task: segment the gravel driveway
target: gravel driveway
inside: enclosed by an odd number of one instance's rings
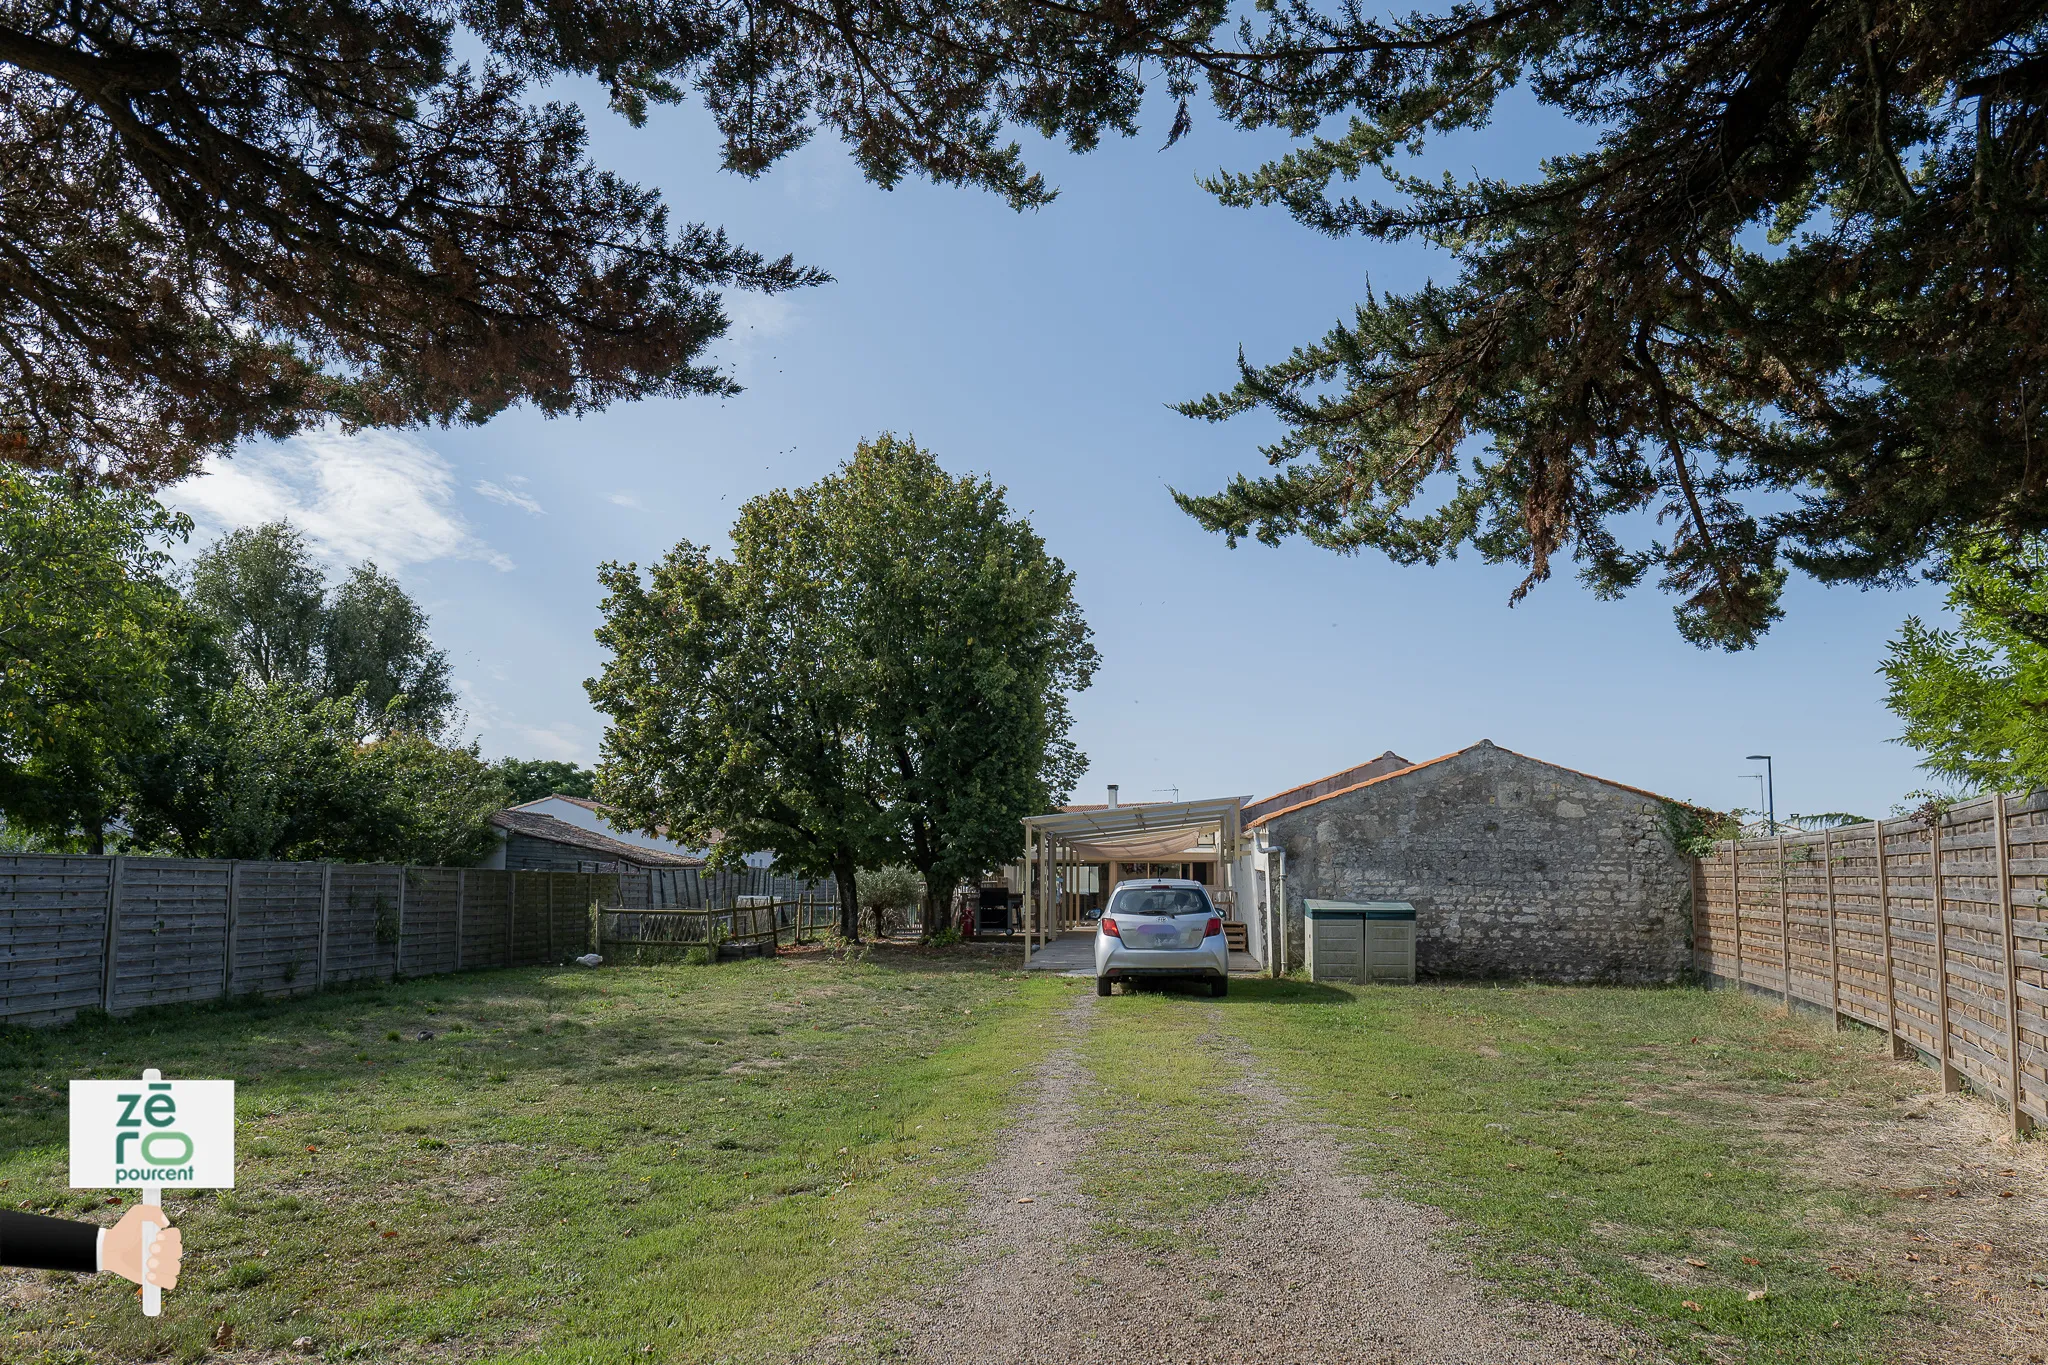
[[[1432,1211],[1376,1194],[1348,1170],[1335,1144],[1292,1114],[1290,1103],[1237,1048],[1212,1037],[1236,1066],[1239,1118],[1260,1156],[1258,1192],[1223,1202],[1199,1215],[1192,1242],[1216,1252],[1145,1255],[1104,1246],[1095,1236],[1096,1211],[1074,1175],[1094,1142],[1078,1118],[1077,1089],[1091,1083],[1078,1040],[1063,1047],[1041,1069],[1034,1098],[1005,1136],[1000,1156],[974,1181],[948,1278],[918,1300],[893,1304],[870,1323],[860,1355],[946,1365],[1271,1362],[1279,1365],[1539,1365],[1654,1358],[1648,1349],[1604,1325],[1557,1307],[1504,1300],[1435,1244],[1445,1221]],[[1074,1005],[1066,1022],[1070,1038],[1095,1025],[1099,1002],[1091,995]]]

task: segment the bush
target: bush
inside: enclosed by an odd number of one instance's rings
[[[709,966],[715,961],[712,948],[705,946],[693,946],[686,950],[684,957],[685,964],[692,966]]]

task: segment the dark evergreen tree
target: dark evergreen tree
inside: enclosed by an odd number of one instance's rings
[[[1400,563],[1435,562],[1465,546],[1525,569],[1516,599],[1569,559],[1596,593],[1617,596],[1651,575],[1679,598],[1678,629],[1698,644],[1745,648],[1776,618],[1788,570],[1863,586],[1901,581],[1959,534],[2011,551],[2048,525],[2048,464],[2035,449],[2048,377],[2048,6],[2016,0],[1736,0],[1695,5],[1612,0],[1488,0],[1381,21],[1282,0],[1227,104],[1243,122],[1285,125],[1306,139],[1294,152],[1249,174],[1221,174],[1211,186],[1228,204],[1280,204],[1313,229],[1377,241],[1426,240],[1454,254],[1456,278],[1404,295],[1374,295],[1323,338],[1268,366],[1244,363],[1236,388],[1184,406],[1209,420],[1264,408],[1285,427],[1264,453],[1277,470],[1180,503],[1209,529],[1273,543],[1294,534],[1342,552],[1376,548]],[[1594,149],[1550,158],[1531,182],[1424,177],[1406,160],[1441,135],[1485,125],[1514,86],[1599,132]],[[1625,543],[1623,524],[1647,515],[1668,529]],[[1354,197],[1344,183],[1383,176],[1387,198]],[[1349,127],[1317,131],[1348,107]]]
[[[732,245],[718,229],[673,223],[656,195],[591,165],[578,108],[531,98],[551,79],[591,76],[631,121],[694,90],[719,125],[726,168],[754,176],[827,126],[840,132],[868,177],[886,186],[911,173],[995,189],[1021,208],[1051,197],[1007,137],[1017,121],[1086,148],[1105,130],[1133,131],[1142,92],[1138,59],[1195,46],[1223,17],[1221,0],[865,0],[824,8],[786,0],[600,0],[587,4],[422,0],[77,0],[0,0],[0,384],[0,458],[160,484],[247,436],[285,434],[328,418],[369,425],[482,420],[521,400],[551,414],[584,412],[624,398],[730,391],[702,354],[725,327],[716,289],[786,290],[823,280],[820,273]]]

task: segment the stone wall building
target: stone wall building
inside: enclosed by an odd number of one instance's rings
[[[1665,812],[1672,803],[1655,794],[1529,758],[1483,741],[1457,753],[1384,773],[1263,814],[1248,824],[1285,851],[1285,919],[1292,963],[1303,960],[1303,904],[1306,899],[1409,901],[1416,907],[1418,970],[1425,975],[1456,977],[1523,977],[1564,981],[1652,982],[1676,979],[1690,966],[1692,866],[1671,842]]]

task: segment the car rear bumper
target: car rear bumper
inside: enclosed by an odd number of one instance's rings
[[[1132,977],[1228,977],[1227,948],[1203,948],[1181,950],[1139,950],[1112,948],[1097,958],[1097,975],[1111,978]],[[1224,941],[1219,937],[1213,941],[1221,945]]]

